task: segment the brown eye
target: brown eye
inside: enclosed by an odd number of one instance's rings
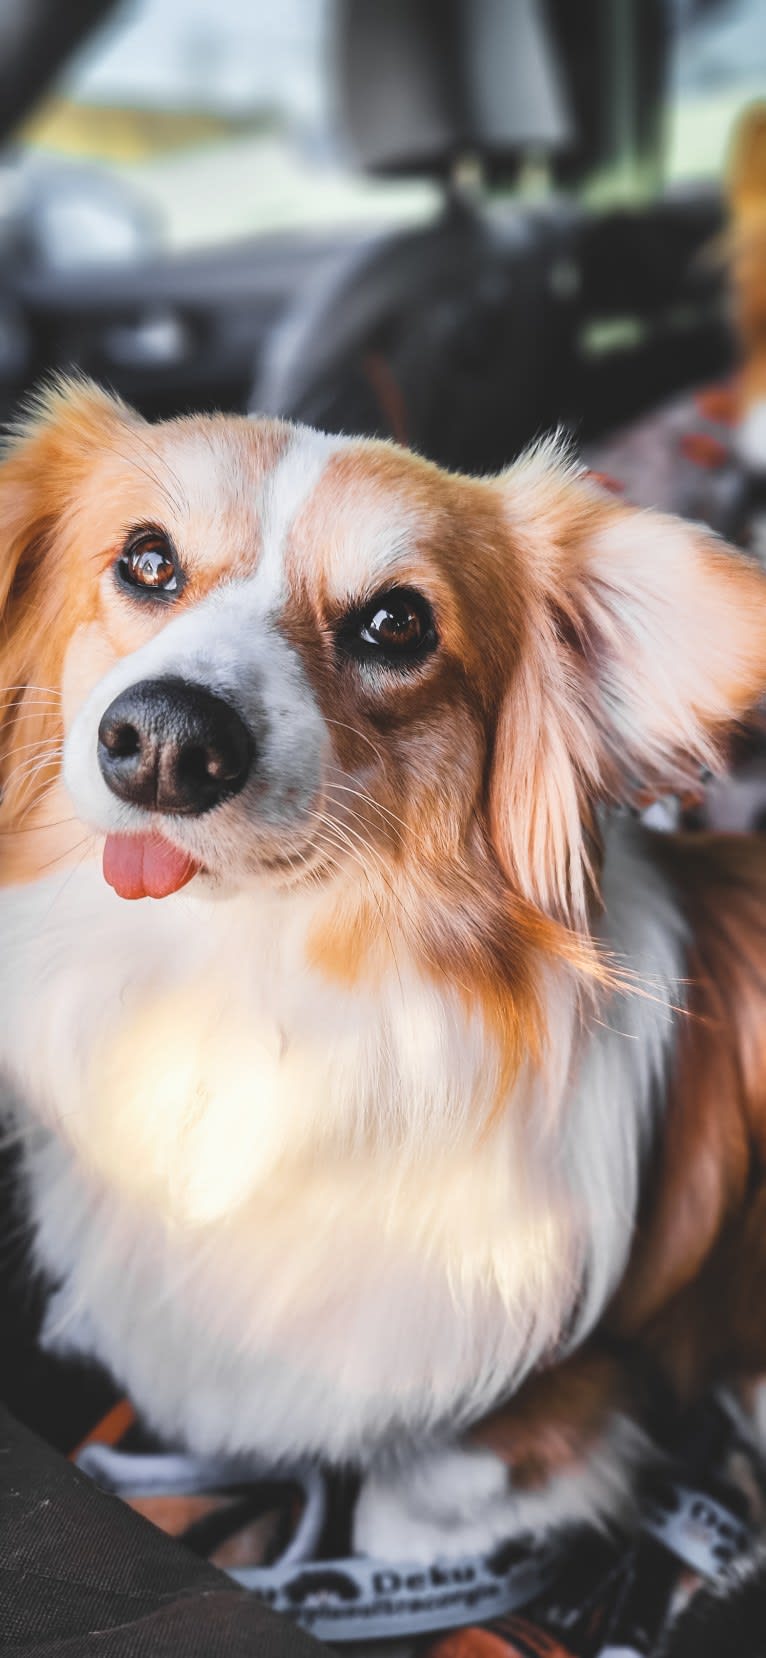
[[[434,619],[430,606],[423,596],[409,589],[394,589],[378,596],[362,609],[347,617],[339,633],[339,645],[344,652],[368,660],[381,660],[392,666],[404,667],[412,665],[435,648],[437,641]]]
[[[166,536],[158,532],[148,532],[130,540],[117,563],[117,570],[120,581],[125,585],[148,595],[175,596],[180,590],[179,571],[171,544]]]
[[[396,649],[401,648],[410,649],[419,645],[422,637],[421,619],[412,605],[403,599],[387,600],[370,615],[360,630],[360,637],[367,643]]]

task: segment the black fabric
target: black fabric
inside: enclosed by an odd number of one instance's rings
[[[760,1543],[745,1560],[734,1564],[721,1584],[695,1597],[689,1608],[669,1630],[658,1651],[658,1658],[766,1658],[766,1546]]]
[[[17,1149],[12,1143],[3,1142],[3,1100],[0,1094],[0,1400],[17,1418],[61,1451],[70,1452],[119,1397],[119,1392],[110,1378],[96,1366],[62,1358],[44,1350],[39,1341],[40,1329],[48,1291],[32,1259],[30,1228]]]
[[[310,1658],[325,1650],[314,1639],[275,1615],[256,1598],[238,1589],[223,1573],[201,1561],[130,1510],[120,1500],[105,1493],[0,1407],[0,1654],[5,1658],[139,1658],[293,1658]]]

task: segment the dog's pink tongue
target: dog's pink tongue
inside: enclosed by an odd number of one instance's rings
[[[106,881],[123,899],[162,898],[180,889],[191,880],[200,867],[188,854],[177,849],[158,835],[137,836],[131,835],[109,834],[106,839],[103,855],[103,871]]]

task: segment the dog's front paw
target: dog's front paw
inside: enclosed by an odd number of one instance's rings
[[[481,1553],[495,1543],[530,1533],[538,1539],[567,1526],[581,1524],[603,1527],[629,1518],[633,1505],[633,1482],[636,1464],[646,1458],[646,1440],[634,1424],[618,1416],[582,1463],[569,1467],[536,1487],[515,1488],[511,1469],[499,1456],[485,1448],[446,1446],[394,1469],[370,1472],[361,1487],[354,1519],[353,1541],[356,1552],[385,1559],[423,1561],[441,1557]]]

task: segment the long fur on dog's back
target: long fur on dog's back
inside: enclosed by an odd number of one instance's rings
[[[660,1150],[646,1172],[644,1209],[632,1264],[619,1299],[620,1327],[633,1333],[641,1328],[683,1395],[737,1373],[756,1373],[766,1366],[766,1335],[761,1314],[762,1287],[766,1281],[766,1189],[763,1182],[766,1151],[766,842],[762,837],[689,835],[659,839],[655,855],[671,880],[689,929],[684,1016],[679,1020]]]

